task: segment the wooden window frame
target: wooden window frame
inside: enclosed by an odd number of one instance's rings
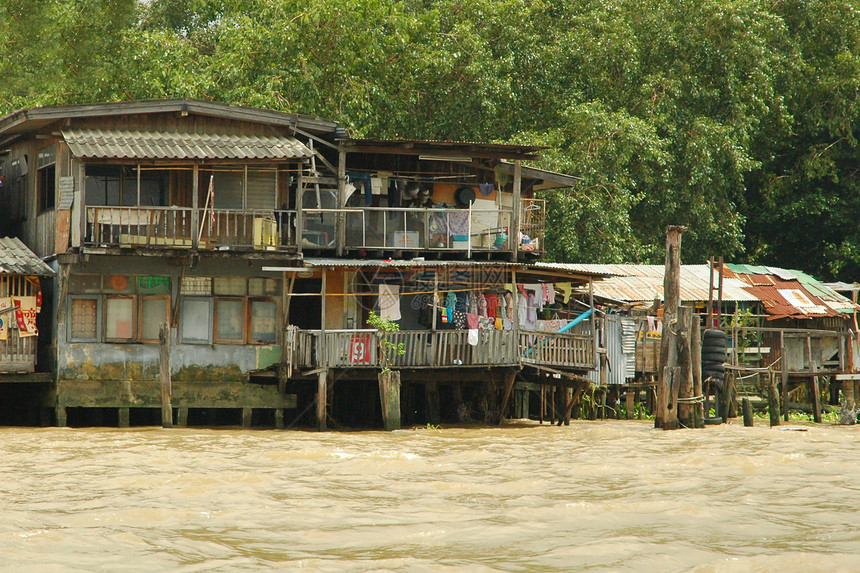
[[[136,295],[118,294],[104,294],[102,305],[102,332],[104,335],[104,342],[109,343],[133,343],[137,341],[138,317],[138,304]],[[128,338],[108,338],[107,334],[108,330],[107,326],[108,314],[107,309],[108,301],[112,299],[131,299],[132,303],[132,309],[131,318],[132,322],[131,329],[131,336]]]
[[[165,304],[165,317],[169,324],[171,307],[171,299],[170,295],[138,295],[138,306],[136,310],[137,314],[137,327],[136,332],[138,341],[145,344],[157,344],[160,342],[158,338],[152,339],[147,339],[143,337],[143,305],[146,300],[163,300]]]
[[[214,297],[210,295],[182,295],[180,302],[178,332],[179,342],[183,344],[208,345],[213,345]],[[208,302],[209,306],[209,321],[207,330],[208,336],[207,340],[187,340],[184,330],[185,310],[185,302],[192,299],[197,300],[204,300]]]
[[[213,304],[212,325],[212,339],[214,344],[237,345],[241,345],[246,344],[249,337],[250,320],[249,313],[250,304],[247,297],[237,296],[215,296]],[[218,305],[219,301],[237,301],[242,302],[242,334],[240,340],[220,340],[218,330]]]
[[[248,297],[246,308],[247,321],[246,328],[246,334],[247,344],[254,345],[277,345],[279,340],[280,312],[280,307],[279,300],[275,297]],[[275,307],[275,339],[271,342],[254,340],[251,338],[253,330],[253,323],[252,325],[253,315],[252,308],[254,302],[263,302],[274,303]]]
[[[102,296],[98,294],[86,294],[82,295],[70,295],[68,298],[68,317],[67,332],[68,342],[77,343],[84,342],[93,343],[97,343],[101,341],[102,331]],[[96,334],[95,338],[74,338],[72,327],[73,305],[75,300],[82,300],[80,299],[92,300],[96,300]]]

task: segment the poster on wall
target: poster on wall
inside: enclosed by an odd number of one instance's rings
[[[0,298],[0,341],[8,340],[9,321],[12,319],[14,312],[11,311],[14,307],[13,303],[11,298]]]
[[[38,335],[38,330],[36,326],[36,318],[38,313],[37,306],[37,297],[14,297],[13,299],[16,310],[15,315],[20,337],[24,338]]]

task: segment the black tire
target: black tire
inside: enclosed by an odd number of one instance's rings
[[[724,379],[724,373],[714,372],[703,372],[702,374],[703,380],[711,379],[713,381],[718,381],[722,382]]]
[[[723,421],[721,417],[708,417],[704,418],[704,424],[707,425],[719,425],[723,423]]]
[[[702,339],[703,343],[708,342],[715,340],[720,341],[726,341],[726,334],[724,331],[717,329],[708,329],[703,332]]]
[[[715,343],[713,344],[702,344],[702,351],[724,351],[728,348],[726,344]]]
[[[720,362],[709,362],[707,363],[703,363],[702,368],[702,372],[716,372],[721,374],[725,372],[725,366]]]
[[[724,362],[726,358],[726,354],[725,350],[706,350],[708,351],[703,351],[702,356],[703,363],[706,362],[716,362],[720,363]]]

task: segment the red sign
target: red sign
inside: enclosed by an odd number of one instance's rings
[[[350,343],[349,362],[352,364],[369,364],[371,361],[371,334],[360,334],[352,336]]]

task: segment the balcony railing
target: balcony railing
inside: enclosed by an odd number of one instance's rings
[[[445,330],[441,331],[401,331],[388,336],[393,344],[403,343],[405,354],[394,357],[393,368],[438,368],[480,366],[511,366],[523,363],[582,369],[594,368],[593,342],[590,336],[550,333],[520,333],[518,345],[514,331],[479,330],[477,345],[469,344],[467,330]],[[302,368],[380,368],[376,330],[339,330],[326,332],[323,336],[319,331],[299,331],[293,357],[295,367]]]
[[[507,235],[511,222],[511,211],[503,209],[443,209],[421,208],[366,208],[329,209],[302,209],[302,247],[335,248],[338,220],[342,221],[344,232],[344,248],[349,249],[367,248],[372,249],[474,251],[511,250]]]
[[[84,244],[89,246],[177,248],[281,250],[295,246],[295,211],[277,210],[252,210],[230,209],[198,210],[196,218],[194,209],[182,207],[87,207]]]
[[[13,329],[8,329],[6,340],[0,340],[0,372],[15,373],[26,373],[35,371],[37,344],[37,336],[25,337],[20,337],[17,330]],[[8,319],[11,314],[7,312],[4,318]]]

